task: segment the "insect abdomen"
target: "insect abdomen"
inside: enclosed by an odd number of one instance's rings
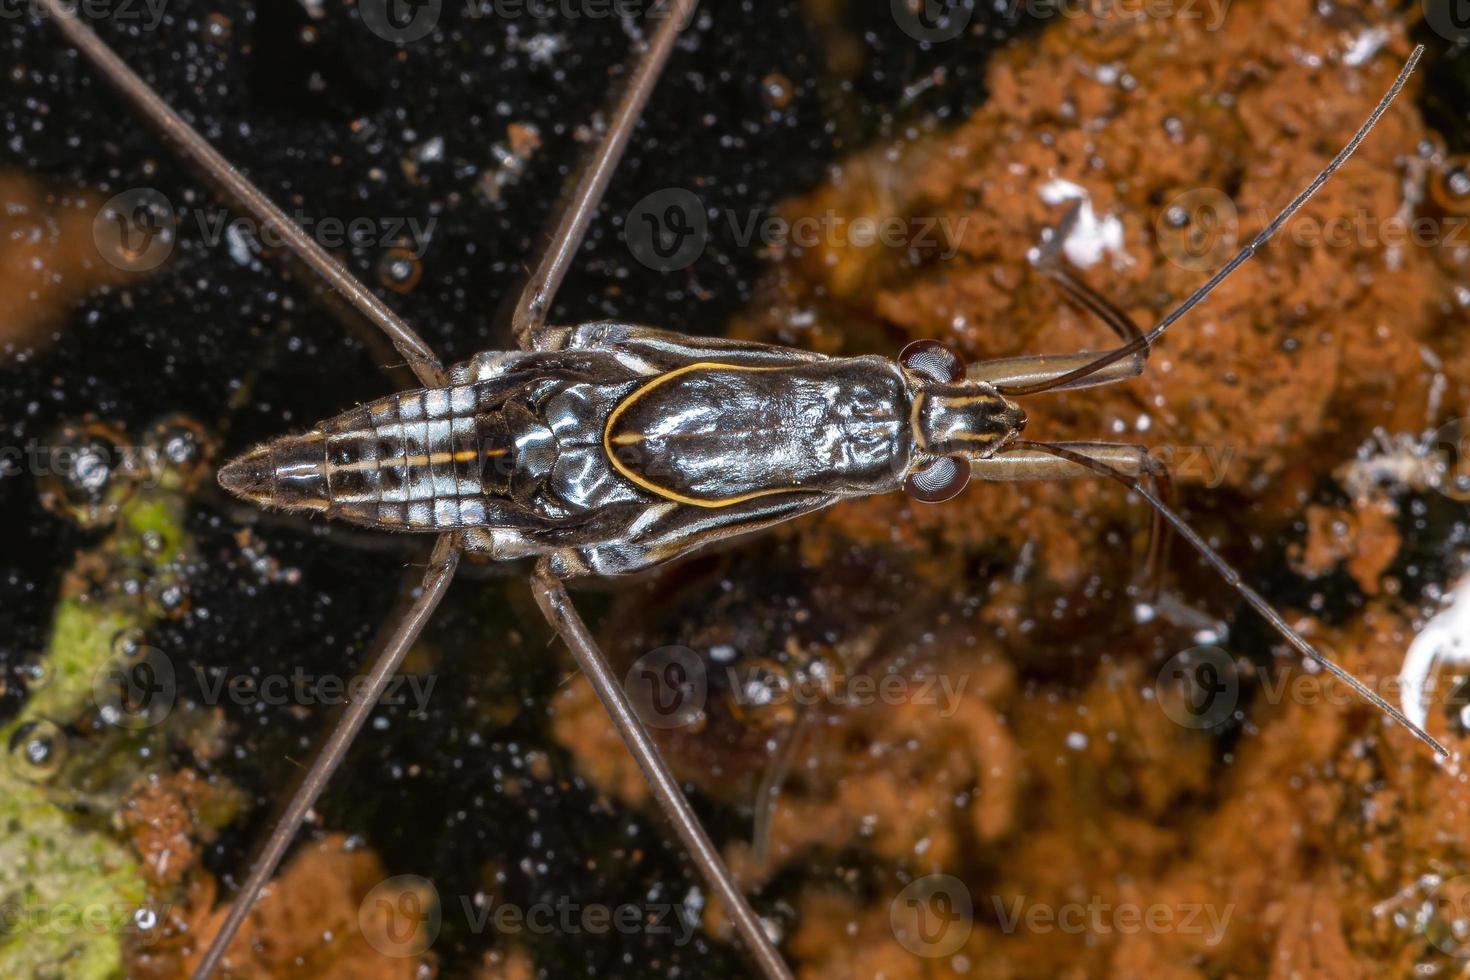
[[[474,385],[400,392],[337,416],[309,433],[275,439],[221,469],[220,481],[228,489],[264,505],[295,510],[314,510],[361,525],[387,529],[435,531],[482,525],[486,516],[481,475],[486,459],[503,450],[484,445],[476,423],[477,399]]]

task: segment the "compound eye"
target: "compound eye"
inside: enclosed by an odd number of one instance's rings
[[[906,368],[938,382],[945,383],[956,382],[964,378],[966,368],[963,360],[958,354],[934,340],[916,340],[905,346],[899,356],[899,362]]]
[[[940,457],[924,468],[911,473],[905,481],[905,490],[914,499],[927,503],[936,503],[950,500],[959,494],[968,484],[971,474],[971,463],[963,457]]]

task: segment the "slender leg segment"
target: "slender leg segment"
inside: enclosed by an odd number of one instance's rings
[[[648,782],[658,802],[710,888],[721,898],[749,952],[766,978],[786,978],[792,975],[693,811],[607,661],[584,624],[563,584],[541,563],[532,585],[539,606],[552,628],[565,640]],[[698,0],[678,0],[663,10],[667,20],[660,25],[622,95],[613,114],[613,122],[586,167],[558,221],[548,247],[522,293],[512,317],[512,331],[519,348],[533,351],[553,300],[588,229],[643,110],[662,73],[683,26],[691,20]]]
[[[1055,481],[1095,475],[1091,467],[1029,444],[1014,444],[989,459],[971,461],[972,478],[993,482],[1013,482],[1037,480]],[[1101,442],[1068,442],[1055,444],[1074,454],[1095,460],[1133,477],[1145,477],[1158,466],[1144,446]]]
[[[297,831],[344,757],[347,750],[390,683],[406,655],[446,593],[460,559],[460,551],[449,534],[439,536],[417,599],[387,638],[375,660],[361,698],[349,704],[340,721],[326,741],[260,853],[227,916],[193,975],[194,980],[204,980],[212,975],[267,882],[272,877]]]
[[[512,332],[518,346],[525,351],[535,349],[536,335],[545,322],[549,309],[582,241],[647,102],[658,81],[684,25],[691,20],[698,0],[676,0],[672,3],[654,5],[660,16],[667,18],[660,25],[615,108],[611,124],[581,176],[569,201],[559,218],[548,247],[519,298],[512,319]]]
[[[1333,159],[1272,221],[1202,286],[1177,306],[1146,334],[1139,336],[1113,351],[1105,353],[1074,369],[1039,380],[1013,382],[998,386],[1008,396],[1023,396],[1061,389],[1084,387],[1080,382],[1146,350],[1156,343],[1166,330],[1206,298],[1237,268],[1256,254],[1305,203],[1320,189],[1357,149],[1376,125],[1408,81],[1424,51],[1423,45],[1418,45],[1388,91],[1355,134]]]
[[[751,906],[733,879],[638,716],[623,689],[574,606],[563,584],[541,563],[532,582],[535,597],[548,622],[564,640],[612,718],[630,752],[638,762],[656,798],[706,881],[721,900],[748,950],[766,978],[791,978],[791,974]]]
[[[1446,748],[1382,697],[1320,652],[1287,622],[1259,593],[1243,582],[1238,572],[1203,539],[1185,520],[1169,507],[1126,466],[1117,465],[1103,455],[1080,450],[1074,445],[1020,441],[1013,444],[1015,452],[1049,454],[1058,460],[1117,481],[1135,491],[1177,533],[1263,618],[1301,654],[1314,661],[1353,690],[1364,700],[1397,722],[1443,758],[1449,755]],[[1073,476],[1071,470],[1060,471]]]
[[[1104,323],[1125,343],[1135,342],[1144,336],[1142,331],[1128,315],[1062,266],[1053,251],[1077,216],[1075,207],[1063,220],[1037,264],[1038,268],[1056,284],[1066,298]],[[1092,364],[1098,358],[1096,354],[1081,353],[1065,355],[1032,355],[991,360],[972,365],[967,372],[968,379],[983,381],[1005,390],[1020,386],[1031,386],[1048,383]],[[1150,349],[1144,348],[1094,373],[1057,387],[1068,390],[1096,387],[1134,378],[1143,374]]]
[[[1023,446],[1008,448],[990,459],[972,462],[972,478],[995,482],[1010,482],[1036,480],[1056,481],[1094,476],[1095,472],[1089,467],[1058,456],[1050,451]],[[1063,442],[1056,445],[1145,482],[1155,496],[1166,501],[1172,501],[1172,483],[1167,467],[1144,446],[1096,442]],[[1168,527],[1161,514],[1154,510],[1152,515],[1145,566],[1140,581],[1149,601],[1156,599],[1163,577],[1165,551],[1168,543]]]
[[[325,280],[388,336],[425,387],[444,385],[445,377],[441,363],[421,337],[271,201],[270,198],[219,154],[195,129],[173,110],[87,26],[81,23],[63,0],[37,0],[65,37],[170,140],[232,199],[261,223],[279,234],[291,252]]]

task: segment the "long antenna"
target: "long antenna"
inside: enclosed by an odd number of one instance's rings
[[[1143,498],[1166,522],[1200,554],[1233,589],[1284,638],[1303,655],[1313,660],[1348,686],[1364,700],[1397,722],[1442,757],[1450,756],[1447,749],[1401,711],[1347,671],[1325,656],[1288,624],[1262,596],[1244,582],[1234,568],[1221,556],[1179,515],[1160,500],[1136,478],[1104,462],[1060,446],[1043,442],[1017,441],[1011,446],[1039,451],[1070,461],[1121,483]]]
[[[1064,387],[1152,346],[1168,328],[1206,298],[1241,265],[1257,253],[1279,230],[1331,177],[1350,157],[1373,129],[1406,84],[1426,48],[1420,44],[1414,50],[1389,90],[1353,137],[1336,156],[1277,216],[1271,223],[1202,286],[1179,305],[1146,334],[1072,371],[1047,380],[1024,385],[998,386],[1002,393],[1014,396],[1032,395]]]

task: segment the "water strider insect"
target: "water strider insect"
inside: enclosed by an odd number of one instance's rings
[[[1148,333],[1057,265],[1049,271],[1066,294],[1109,326],[1124,343],[1108,353],[1013,358],[968,366],[936,342],[913,343],[898,357],[832,358],[771,345],[702,339],[612,321],[557,328],[544,322],[548,310],[693,2],[684,2],[658,27],[511,320],[519,351],[484,353],[447,371],[417,335],[229,165],[96,37],[52,0],[41,0],[60,28],[141,110],[243,205],[387,334],[423,385],[352,409],[301,435],[283,436],[226,465],[218,476],[227,489],[264,505],[326,514],[368,527],[439,533],[419,597],[393,629],[373,669],[367,694],[345,712],[256,861],[196,975],[210,974],[379,696],[441,599],[463,553],[496,560],[535,559],[533,589],[547,620],[563,636],[649,780],[655,795],[766,976],[790,974],[687,804],[567,594],[564,579],[636,571],[854,496],[902,489],[922,501],[939,502],[959,493],[971,480],[1065,479],[1095,472],[1130,486],[1286,639],[1443,755],[1444,747],[1312,648],[1165,503],[1150,485],[1157,471],[1142,447],[1097,443],[1050,444],[1023,439],[1022,396],[1118,382],[1142,373],[1150,346],[1263,244],[1356,149],[1406,82],[1420,55],[1417,50],[1379,105],[1339,155],[1256,239]]]

